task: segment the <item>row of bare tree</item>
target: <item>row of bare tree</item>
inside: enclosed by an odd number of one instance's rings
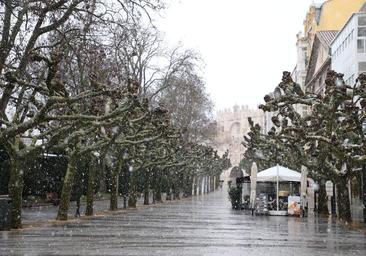
[[[204,89],[204,84],[197,73],[198,58],[195,52],[178,47],[172,50],[165,47],[158,30],[153,25],[150,15],[165,7],[161,0],[59,0],[55,1],[35,0],[0,0],[1,33],[0,52],[0,143],[9,156],[11,169],[8,189],[13,201],[12,218],[12,228],[21,228],[21,215],[23,179],[29,161],[39,155],[49,152],[68,156],[68,164],[63,186],[57,219],[66,220],[77,164],[84,156],[92,162],[89,173],[86,214],[93,214],[93,197],[97,176],[102,174],[106,166],[112,170],[111,210],[117,209],[118,187],[118,178],[123,171],[132,172],[128,181],[130,205],[134,205],[134,200],[142,184],[145,191],[153,188],[159,201],[162,182],[158,182],[165,177],[176,190],[183,189],[179,182],[183,180],[188,181],[201,174],[217,176],[228,163],[227,159],[221,158],[210,147],[198,145],[204,139],[206,123],[209,117],[212,105]]]
[[[248,149],[242,164],[249,167],[253,161],[257,162],[262,169],[278,163],[299,170],[302,165],[307,167],[311,176],[320,186],[318,205],[320,210],[326,208],[325,181],[330,180],[335,184],[337,192],[336,196],[338,209],[338,217],[342,220],[348,222],[352,220],[351,215],[350,198],[348,186],[351,180],[355,190],[362,190],[362,175],[365,175],[366,141],[364,125],[366,117],[366,76],[361,74],[354,85],[346,85],[343,80],[343,75],[331,71],[327,74],[325,90],[323,94],[302,91],[299,85],[293,82],[289,72],[284,72],[282,82],[278,85],[273,93],[264,97],[265,103],[258,107],[265,112],[273,112],[272,122],[274,127],[267,134],[263,134],[259,125],[254,123],[250,120],[251,129],[248,135],[244,137],[244,144]],[[306,110],[304,114],[302,110]]]

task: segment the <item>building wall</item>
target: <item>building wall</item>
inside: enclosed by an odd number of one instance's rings
[[[314,73],[317,73],[326,61],[329,56],[329,51],[328,47],[321,45],[318,50],[318,54],[316,62],[315,70]]]
[[[362,7],[366,0],[327,0],[322,6],[320,19],[317,27],[317,31],[332,30],[340,30],[345,24],[351,15],[351,14],[359,11]]]
[[[315,36],[315,33],[319,31],[340,30],[346,23],[349,18],[353,13],[358,12],[362,8],[366,1],[364,0],[329,0],[321,4],[312,4],[307,12],[304,22],[304,37],[307,41],[308,46],[307,53],[307,60],[309,60],[311,53],[311,51]]]
[[[304,35],[303,39],[305,40],[307,49],[306,52],[306,58],[308,64],[308,62],[311,54],[311,50],[315,36],[316,30],[317,32],[318,23],[321,12],[321,5],[312,4],[309,8],[304,21]]]
[[[333,42],[331,46],[332,62],[332,69],[339,73],[343,73],[345,82],[352,85],[357,77],[361,72],[366,72],[366,13],[355,13],[350,19],[344,28],[340,31],[338,35]],[[359,18],[364,21],[359,24]]]
[[[298,33],[297,36],[297,40],[296,44],[297,50],[297,59],[296,66],[292,73],[292,77],[293,81],[300,85],[300,86],[305,92],[305,85],[307,61],[307,56],[308,44],[306,38],[302,36],[302,33]],[[302,105],[296,105],[295,107],[296,111],[302,115],[306,112],[306,107]],[[270,130],[266,130],[264,130],[268,132]],[[268,126],[269,129],[272,128]]]
[[[228,109],[222,110],[217,112],[216,123],[217,121],[217,132],[215,140],[216,148],[221,156],[229,148],[229,157],[233,166],[239,165],[242,155],[246,151],[242,144],[244,135],[250,130],[248,121],[248,117],[252,117],[254,123],[259,123],[262,128],[264,123],[263,116],[263,112],[258,109],[251,109],[247,106],[241,106],[236,105],[232,109]]]

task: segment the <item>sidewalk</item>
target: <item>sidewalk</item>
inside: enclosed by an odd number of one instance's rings
[[[335,219],[318,217],[310,218],[302,218],[275,216],[254,216],[244,211],[233,211],[225,191],[217,191],[212,193],[148,206],[141,206],[136,210],[132,209],[108,213],[102,216],[78,218],[67,222],[50,222],[55,224],[36,224],[31,228],[26,228],[22,230],[0,232],[0,255],[26,255],[30,256],[47,255],[114,255],[167,256],[174,255],[187,256],[210,255],[214,256],[229,255],[260,255],[335,256],[341,256],[366,255],[366,233],[340,225]],[[96,202],[97,207],[108,205],[107,200]]]
[[[25,207],[22,210],[22,221],[25,226],[28,226],[32,224],[40,221],[45,222],[54,221],[56,218],[58,210],[58,206],[51,205],[47,205],[47,206]],[[110,199],[105,199],[99,200],[94,201],[94,213],[105,211],[109,210],[110,203]],[[70,207],[68,213],[69,219],[73,219],[76,211],[76,201],[72,201],[74,202],[70,202]],[[81,216],[85,216],[86,202],[81,200],[80,211]],[[118,198],[118,204],[119,210],[123,210],[123,198]],[[139,198],[138,197],[137,206],[143,206],[143,197]]]

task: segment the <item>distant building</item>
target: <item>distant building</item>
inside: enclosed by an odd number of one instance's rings
[[[320,8],[320,14],[319,21],[317,27],[317,31],[335,30],[339,30],[345,25],[351,14],[359,11],[365,4],[365,0],[328,0],[323,3]]]
[[[331,45],[332,65],[332,70],[344,74],[344,79],[346,84],[353,85],[355,81],[359,74],[366,71],[366,13],[364,12],[362,13],[356,13],[352,15],[346,24],[338,34],[334,40]]]
[[[320,31],[315,34],[315,36],[313,44],[306,75],[305,84],[306,90],[316,93],[321,94],[324,92],[325,85],[325,81],[327,73],[331,68],[330,44],[335,37],[339,31]]]
[[[292,74],[293,80],[308,90],[319,93],[322,93],[324,86],[324,79],[326,73],[331,67],[330,45],[337,33],[346,23],[352,13],[357,12],[361,9],[366,7],[365,0],[328,0],[321,4],[312,4],[307,13],[304,22],[304,35],[298,34],[297,39],[297,49],[298,55],[297,60],[297,64]],[[302,67],[305,65],[306,78],[303,81],[304,68]],[[301,110],[298,112],[305,111],[306,110]]]
[[[307,38],[303,36],[301,32],[300,31],[297,35],[297,40],[296,44],[297,52],[297,58],[296,65],[291,75],[293,81],[300,85],[301,89],[305,92],[305,84],[307,69],[308,61],[308,57],[307,52],[309,47],[308,40]],[[296,111],[302,115],[306,111],[306,107],[302,105],[297,105],[296,107]]]
[[[311,50],[315,36],[315,34],[317,31],[320,20],[322,4],[312,4],[309,8],[304,21],[304,30],[303,37],[297,37],[297,42],[301,39],[304,43],[305,48],[306,46],[305,66],[307,67],[309,59],[311,54]]]
[[[252,117],[254,123],[258,123],[262,128],[264,123],[264,118],[263,111],[258,109],[251,109],[247,106],[240,106],[236,105],[231,109],[227,109],[219,111],[218,110],[216,120],[217,126],[217,130],[215,142],[216,142],[216,148],[221,156],[228,148],[229,152],[229,157],[231,161],[232,166],[238,166],[240,162],[242,156],[245,151],[243,144],[242,146],[243,139],[250,129],[248,121],[248,117]]]

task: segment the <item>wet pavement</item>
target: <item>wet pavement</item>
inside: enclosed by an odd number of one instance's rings
[[[366,232],[357,230],[351,230],[337,224],[332,219],[284,217],[274,217],[252,216],[245,212],[232,210],[225,191],[218,191],[205,195],[131,210],[115,215],[95,217],[91,219],[80,219],[64,225],[59,225],[33,228],[19,231],[0,232],[0,255],[366,255]]]
[[[34,222],[41,221],[51,221],[56,219],[57,214],[58,210],[58,206],[48,205],[43,206],[23,208],[22,213],[23,224],[26,226],[32,225]],[[99,213],[97,212],[108,210],[110,206],[110,200],[95,200],[94,203],[94,212]],[[72,201],[69,208],[68,215],[69,218],[73,218],[76,212],[76,201]],[[81,215],[84,215],[86,208],[86,202],[82,200],[80,207],[80,211]],[[118,205],[120,208],[123,207],[123,198],[118,198]],[[143,197],[138,198],[137,205],[143,205]]]

